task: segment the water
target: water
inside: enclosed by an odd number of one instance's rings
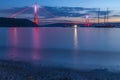
[[[120,29],[118,28],[61,28],[63,27],[56,28],[58,27],[48,28],[43,27],[41,28],[0,28],[0,59],[20,61],[29,62],[34,64],[35,65],[49,66],[56,67],[74,68],[77,69],[89,69],[102,68],[119,69],[120,64],[119,59],[120,61]]]

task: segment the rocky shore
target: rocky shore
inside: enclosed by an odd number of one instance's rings
[[[108,69],[103,69],[87,70],[76,70],[63,68],[59,69],[61,68],[44,67],[40,66],[38,67],[28,63],[15,61],[10,61],[0,60],[0,80],[120,80],[120,73],[118,72],[113,72],[106,70]]]

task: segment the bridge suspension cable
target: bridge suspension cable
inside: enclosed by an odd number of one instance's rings
[[[9,17],[9,18],[13,18],[16,17],[16,16],[21,14],[30,9],[32,7],[28,7],[24,9],[10,16]]]

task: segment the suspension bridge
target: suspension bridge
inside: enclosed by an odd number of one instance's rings
[[[40,18],[39,17],[39,10],[42,11],[49,16],[53,17],[57,17],[50,12],[45,9],[36,3],[33,5],[33,6],[25,8],[25,9],[19,11],[14,13],[15,14],[10,15],[9,18],[15,18],[20,15],[26,12],[31,9],[34,9],[34,15],[33,22],[37,24],[38,26]]]
[[[15,14],[10,15],[9,18],[15,18],[20,15],[26,12],[31,9],[34,9],[34,17],[32,18],[33,22],[37,24],[38,25],[42,20],[40,22],[39,13],[41,10],[43,14],[43,11],[45,15],[46,13],[47,15],[53,17],[51,18],[55,18],[58,16],[55,16],[55,15],[44,8],[36,3],[33,5],[33,6],[25,8],[24,9],[14,13]],[[83,23],[87,26],[91,26],[90,25],[89,21],[90,23],[89,19],[88,14],[85,18],[85,23]],[[64,22],[70,24],[75,24],[73,25],[78,24],[80,23],[73,21],[75,22],[70,21],[72,22]]]

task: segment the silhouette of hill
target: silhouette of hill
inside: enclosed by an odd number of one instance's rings
[[[33,27],[38,26],[38,25],[31,21],[26,19],[22,19],[14,18],[6,18],[0,17],[0,27]]]
[[[75,23],[52,23],[54,24],[49,24],[39,25],[42,27],[74,27],[75,26]],[[83,23],[79,24],[76,24],[78,27],[86,27],[85,24],[81,24]]]
[[[42,27],[71,27],[75,24],[71,23],[52,23],[54,24],[49,24],[39,25]]]

